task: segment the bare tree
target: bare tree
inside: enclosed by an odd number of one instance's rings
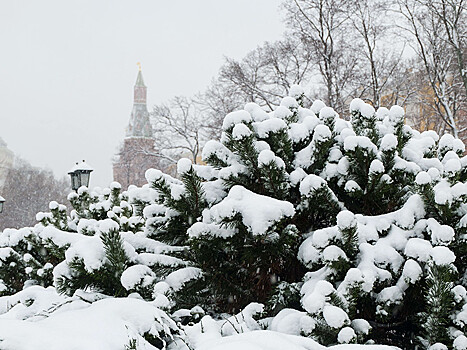
[[[222,82],[217,78],[212,80],[211,84],[207,87],[205,91],[196,95],[193,101],[200,110],[206,120],[210,120],[209,128],[206,128],[207,134],[209,139],[219,139],[221,135],[222,130],[221,126],[224,118],[227,114],[243,107],[246,102],[242,93],[235,85]]]
[[[9,171],[2,191],[2,195],[6,200],[3,213],[0,216],[0,230],[7,228],[17,228],[35,225],[36,221],[35,216],[40,211],[49,211],[48,206],[50,201],[54,200],[60,203],[67,203],[67,195],[70,191],[69,184],[69,180],[65,178],[60,179],[56,179],[51,171],[31,166],[28,162],[20,159],[15,159],[15,165]]]
[[[424,0],[422,3],[429,8],[430,12],[438,18],[442,22],[448,43],[450,44],[456,58],[456,64],[459,76],[461,80],[466,94],[467,94],[467,73],[465,57],[466,53],[467,29],[467,18],[466,1],[462,0],[428,0],[430,1]]]
[[[405,24],[400,26],[409,36],[412,40],[410,42],[424,68],[425,78],[433,93],[433,99],[429,101],[423,101],[433,107],[437,115],[446,125],[451,133],[456,137],[465,130],[459,121],[459,114],[465,106],[466,91],[462,74],[463,56],[456,51],[456,47],[460,47],[463,41],[451,38],[458,35],[459,31],[454,32],[449,27],[453,17],[460,21],[462,13],[458,13],[459,9],[457,5],[463,8],[463,1],[459,0],[452,6],[453,14],[448,14],[448,3],[452,2],[448,0],[398,0],[398,11],[405,20]],[[451,45],[453,40],[457,46]]]
[[[292,84],[306,83],[308,89],[315,87],[309,97],[325,97],[325,102],[340,113],[345,112],[351,97],[360,97],[370,102],[375,106],[399,104],[407,107],[407,113],[421,129],[435,128],[440,132],[447,128],[435,118],[440,118],[456,137],[464,129],[460,124],[460,118],[465,110],[466,70],[464,65],[465,45],[464,0],[396,0],[388,2],[381,0],[283,0],[288,29],[283,40],[263,43],[240,60],[227,58],[218,75],[207,89],[193,98],[175,97],[167,103],[155,106],[152,115],[156,141],[155,150],[140,150],[171,163],[175,162],[181,155],[189,156],[196,162],[203,143],[206,139],[220,137],[222,120],[227,113],[243,107],[246,102],[255,102],[267,110],[274,110],[279,104],[282,96],[286,95]],[[396,43],[393,28],[400,31],[402,27],[407,35]],[[417,52],[416,59],[407,57],[407,43]],[[404,25],[395,20],[398,15],[402,16]]]
[[[351,24],[351,29],[355,31],[355,48],[358,52],[360,57],[360,73],[356,78],[356,83],[360,88],[360,97],[368,101],[376,108],[381,105],[383,97],[386,101],[388,95],[392,95],[393,99],[398,99],[400,93],[406,97],[408,93],[407,89],[394,88],[390,84],[395,82],[393,78],[400,72],[403,65],[403,55],[405,51],[405,44],[400,41],[400,47],[394,44],[395,38],[391,34],[392,22],[394,15],[390,16],[388,2],[379,0],[353,0],[348,2],[346,10]],[[392,42],[391,48],[387,47],[389,42]]]
[[[151,116],[154,131],[155,145],[154,155],[169,162],[174,163],[182,156],[189,156],[195,164],[199,162],[199,154],[203,145],[207,138],[212,127],[211,121],[204,116],[199,106],[191,99],[186,97],[178,96],[170,100],[168,104],[163,104],[154,106]]]
[[[282,97],[287,95],[291,86],[295,84],[308,83],[312,78],[315,68],[312,52],[305,50],[300,40],[290,36],[285,39],[273,42],[267,42],[248,53],[243,59],[239,60],[228,58],[219,71],[219,75],[215,78],[204,92],[198,94],[193,101],[200,110],[205,118],[210,120],[209,130],[210,138],[220,138],[222,121],[226,114],[243,107],[246,102],[255,102],[266,110],[274,110],[280,103]]]
[[[286,95],[293,84],[299,84],[310,79],[313,67],[313,59],[311,51],[303,50],[302,42],[291,37],[274,42],[266,42],[247,54],[242,60],[238,61],[230,58],[226,58],[226,63],[221,67],[217,83],[225,90],[233,92],[235,96],[240,96],[246,102],[254,102],[267,109],[272,110],[279,105],[281,98]]]
[[[388,64],[392,66],[392,69],[388,78],[384,77],[385,81],[384,87],[381,91],[380,102],[380,106],[391,106],[395,105],[404,106],[408,106],[418,101],[418,94],[424,83],[420,79],[421,75],[418,63],[416,59],[409,59],[397,57],[393,59],[399,63],[396,64],[391,58],[387,58]]]
[[[305,49],[312,53],[319,72],[325,93],[325,103],[342,113],[345,109],[345,103],[350,96],[354,96],[358,86],[354,84],[359,68],[359,56],[354,44],[354,32],[349,28],[350,24],[346,0],[287,0],[284,4],[286,15],[286,22],[292,33],[300,39]]]

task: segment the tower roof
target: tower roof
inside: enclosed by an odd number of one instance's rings
[[[135,85],[137,87],[145,87],[143,78],[141,69],[140,67]]]

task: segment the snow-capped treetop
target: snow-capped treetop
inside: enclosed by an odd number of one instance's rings
[[[222,202],[213,206],[209,211],[209,216],[211,220],[219,221],[233,216],[237,213],[242,215],[243,224],[250,230],[253,235],[258,235],[265,234],[269,227],[284,218],[293,216],[295,211],[291,203],[256,194],[240,186],[233,186],[227,196]]]
[[[371,105],[367,104],[362,100],[358,98],[351,100],[350,107],[350,112],[360,112],[363,117],[368,118],[374,117],[375,114],[375,110]]]
[[[288,97],[285,97],[281,100],[280,105],[290,109],[291,108],[298,108],[299,106],[299,105],[295,98],[291,96],[286,96]]]
[[[250,136],[252,132],[251,131],[245,124],[241,123],[238,124],[237,123],[233,129],[232,134],[232,135],[235,140],[241,140],[242,138]]]
[[[397,145],[398,142],[396,136],[393,134],[386,134],[382,139],[381,143],[380,148],[382,151],[390,151],[395,149]]]
[[[299,85],[295,84],[291,86],[289,90],[289,96],[294,97],[292,98],[297,99],[304,94],[304,89]]]
[[[273,113],[274,117],[279,119],[286,120],[292,116],[293,114],[293,112],[287,107],[283,105],[280,106],[276,108]]]
[[[120,190],[121,188],[121,184],[115,181],[113,181],[109,186],[110,189],[112,190],[116,189]]]
[[[319,100],[315,100],[310,108],[315,114],[319,114],[322,108],[326,107],[325,103],[323,101]]]
[[[190,159],[186,158],[181,158],[177,163],[177,172],[178,174],[182,174],[186,173],[192,169],[192,162]]]
[[[241,123],[245,122],[246,123],[251,123],[252,121],[251,114],[244,110],[238,110],[240,111],[235,111],[228,114],[224,119],[222,127],[224,131],[235,125]]]
[[[266,111],[261,108],[258,104],[251,102],[246,104],[244,108],[251,116],[253,121],[258,122],[260,122],[269,119],[270,117]]]
[[[271,133],[275,133],[279,131],[287,128],[287,126],[285,122],[281,119],[277,118],[272,118],[261,122],[257,122],[253,123],[253,128],[254,126],[255,131],[261,138],[265,138]]]
[[[394,125],[399,123],[403,121],[405,113],[404,109],[402,107],[395,105],[391,107],[389,113],[389,121]]]

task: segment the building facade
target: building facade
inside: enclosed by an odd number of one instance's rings
[[[131,114],[129,123],[126,129],[126,134],[122,144],[113,164],[113,179],[121,184],[123,189],[127,189],[129,185],[141,186],[147,183],[145,176],[146,170],[150,168],[158,168],[159,158],[155,155],[153,129],[150,122],[149,113],[147,107],[147,88],[144,83],[141,69],[140,67],[134,89],[133,108]]]

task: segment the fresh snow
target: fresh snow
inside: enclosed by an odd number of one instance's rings
[[[304,93],[304,89],[299,85],[295,84],[291,86],[289,90],[289,96],[294,97],[292,98],[297,99],[300,98]]]
[[[186,158],[181,158],[177,163],[177,173],[179,174],[183,174],[191,170],[192,166],[192,162],[190,159]]]
[[[148,266],[137,264],[139,265],[134,265],[127,268],[122,274],[120,279],[123,287],[128,290],[134,289],[136,285],[140,284],[146,287],[150,285],[154,280],[156,276],[152,270]]]
[[[295,210],[292,204],[288,202],[261,195],[256,194],[248,190],[241,186],[237,185],[232,187],[227,196],[223,201],[213,206],[209,211],[211,219],[219,222],[224,218],[233,217],[237,212],[242,215],[243,224],[250,230],[253,235],[261,235],[265,233],[267,229],[277,222],[286,217],[294,216]]]
[[[240,111],[235,111],[228,114],[226,116],[224,119],[222,127],[224,131],[235,125],[240,123],[244,123],[244,122],[248,123],[252,121],[250,113],[244,110],[238,110]]]
[[[312,104],[311,108],[310,108],[315,114],[319,114],[320,110],[326,107],[325,103],[323,101],[319,100],[315,100]]]
[[[141,300],[129,298],[109,298],[89,304],[74,301],[76,309],[68,307],[66,311],[60,312],[60,306],[54,306],[59,309],[46,318],[34,321],[6,318],[0,318],[0,348],[7,350],[61,350],[65,349],[74,350],[120,350],[129,344],[129,339],[136,339],[143,349],[157,349],[144,340],[142,336],[146,332],[155,335],[169,327],[176,328],[175,323],[163,312],[149,303]]]
[[[93,171],[93,168],[83,160],[81,163],[77,163],[67,172],[70,173],[74,172],[77,170],[82,170]]]
[[[286,130],[287,126],[283,119],[276,118],[272,118],[261,122],[257,122],[253,123],[253,126],[255,130],[259,137],[263,138],[267,138],[270,133],[275,133],[283,129]]]
[[[251,130],[244,124],[242,123],[238,123],[240,124],[236,124],[234,128],[233,127],[232,135],[235,140],[240,140],[249,136],[252,134]]]

